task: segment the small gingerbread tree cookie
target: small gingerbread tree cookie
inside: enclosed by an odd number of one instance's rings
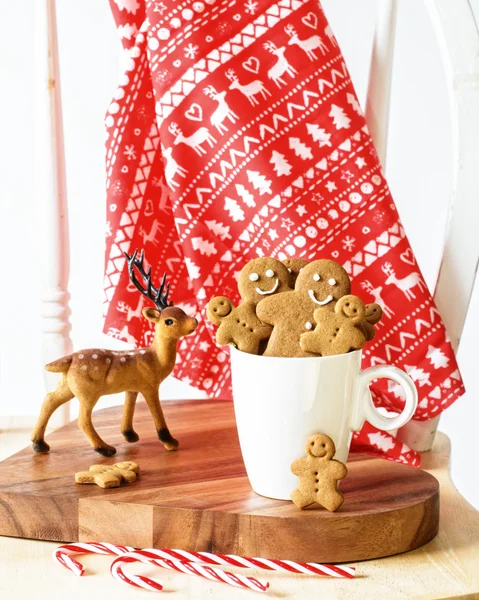
[[[293,474],[299,477],[299,487],[292,492],[291,499],[298,508],[303,509],[316,502],[331,512],[336,511],[343,503],[344,499],[343,494],[337,490],[337,482],[347,475],[347,467],[339,461],[333,459],[336,450],[333,440],[326,435],[318,433],[309,438],[306,445],[306,457],[295,460],[291,465],[291,470]]]
[[[359,349],[364,346],[366,339],[364,333],[355,326],[365,318],[365,306],[361,299],[353,295],[346,295],[339,299],[332,311],[324,307],[317,308],[314,313],[314,319],[317,324],[314,331],[303,333],[300,339],[300,345],[304,351],[323,356],[328,356],[346,353],[353,349]]]
[[[378,323],[381,319],[383,315],[382,309],[380,305],[376,303],[373,303],[365,305],[365,318],[355,326],[360,329],[364,335],[367,341],[371,341],[375,337],[376,331],[374,325]]]

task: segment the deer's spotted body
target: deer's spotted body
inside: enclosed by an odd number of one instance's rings
[[[132,423],[136,398],[139,392],[145,397],[153,417],[159,438],[168,450],[175,450],[179,444],[170,434],[160,405],[158,392],[160,384],[173,370],[176,359],[176,346],[180,338],[193,333],[198,323],[196,319],[187,315],[180,308],[167,305],[168,286],[165,293],[165,276],[158,291],[151,285],[150,274],[143,270],[143,256],[137,262],[136,253],[129,258],[130,276],[139,290],[155,302],[158,308],[143,308],[142,313],[145,318],[155,324],[155,334],[151,347],[122,351],[95,349],[84,350],[64,357],[47,365],[47,371],[62,373],[62,378],[56,390],[46,396],[38,422],[32,434],[33,449],[38,452],[48,452],[49,447],[44,440],[44,434],[49,418],[56,408],[75,397],[80,401],[79,425],[94,449],[103,455],[113,455],[117,450],[104,442],[94,429],[91,419],[92,411],[100,396],[126,391],[124,412],[121,430],[125,438],[131,442],[139,440]],[[146,291],[137,281],[133,272],[133,266],[137,267],[147,286]]]

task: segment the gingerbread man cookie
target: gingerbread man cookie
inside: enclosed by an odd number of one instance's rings
[[[345,295],[336,303],[333,313],[324,307],[318,307],[314,313],[314,319],[317,324],[313,331],[302,334],[300,340],[301,347],[304,351],[323,356],[328,356],[346,353],[353,349],[359,349],[363,347],[366,340],[362,331],[355,326],[365,318],[365,306],[361,299],[353,295]]]
[[[83,484],[95,484],[102,488],[106,488],[119,487],[121,482],[125,481],[129,483],[135,481],[139,472],[139,468],[138,464],[130,461],[125,461],[111,465],[91,465],[88,471],[76,473],[75,478],[76,483]]]
[[[291,288],[295,289],[294,288],[297,278],[301,270],[308,264],[307,260],[299,258],[292,258],[290,259],[286,259],[281,262],[287,267],[290,274],[290,282]]]
[[[276,259],[269,257],[252,259],[244,266],[240,272],[238,280],[238,287],[242,300],[257,304],[264,298],[283,292],[291,291],[290,282],[290,274],[286,266]]]
[[[216,340],[221,346],[232,343],[241,351],[253,354],[258,354],[261,342],[269,338],[272,330],[271,326],[263,323],[256,315],[256,305],[262,298],[270,296],[279,292],[292,291],[289,286],[290,275],[286,267],[279,261],[273,258],[258,258],[250,261],[243,267],[239,275],[238,284],[239,291],[243,302],[236,308],[232,301],[225,297],[217,297],[212,299],[207,306],[207,317],[214,324],[219,326],[216,336]]]
[[[207,306],[207,317],[214,324],[219,326],[216,335],[216,342],[221,345],[233,344],[241,351],[252,354],[258,354],[260,342],[266,339],[270,336],[272,330],[271,326],[263,324],[256,315],[256,305],[251,302],[243,302],[236,309],[232,302],[226,297],[219,296],[212,299]]]
[[[317,433],[309,438],[306,445],[306,457],[295,460],[291,466],[291,472],[299,477],[299,487],[293,491],[291,497],[293,502],[298,508],[303,509],[316,502],[331,512],[336,511],[343,503],[344,499],[343,494],[337,490],[337,482],[347,475],[347,467],[339,461],[333,459],[336,450],[333,440],[326,435]]]
[[[260,320],[273,326],[273,330],[264,355],[269,356],[296,357],[311,356],[311,353],[301,348],[300,343],[300,336],[314,327],[314,311],[319,307],[325,307],[332,312],[336,303],[342,296],[350,293],[350,282],[348,274],[342,266],[331,260],[322,259],[314,261],[303,267],[297,278],[294,291],[286,293],[280,293],[264,299],[259,302],[256,312]]]
[[[360,329],[364,335],[367,341],[371,341],[375,336],[376,331],[374,325],[378,323],[381,319],[383,315],[382,309],[380,305],[376,303],[372,303],[365,306],[365,316],[363,320],[355,326]]]

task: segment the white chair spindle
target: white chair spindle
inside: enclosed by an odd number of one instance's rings
[[[372,50],[366,101],[366,120],[380,160],[384,170],[386,161],[389,122],[390,98],[392,79],[397,8],[397,0],[378,0],[378,13]]]
[[[434,299],[443,318],[454,349],[458,349],[475,281],[479,260],[479,172],[478,168],[479,154],[479,32],[470,3],[466,0],[425,0],[429,12],[443,59],[448,87],[453,140],[453,188],[449,205],[449,219],[442,261],[434,295]],[[398,431],[398,439],[417,450],[426,451],[431,449],[439,419],[439,417],[426,421],[412,421]]]
[[[43,365],[73,351],[70,337],[68,280],[69,276],[69,241],[64,150],[56,21],[55,0],[37,0],[34,4],[35,16],[35,125],[35,180],[38,197],[37,204],[38,232],[41,239],[39,257],[42,282],[42,326],[43,332],[42,359]],[[68,403],[56,411],[50,423],[54,426],[61,426],[69,421],[69,407]],[[54,388],[58,379],[58,375],[45,373],[45,383],[48,391]]]

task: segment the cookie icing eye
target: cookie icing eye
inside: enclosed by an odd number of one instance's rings
[[[288,272],[291,273],[292,273],[292,272],[291,268],[288,268]]]
[[[274,275],[275,274],[273,270],[269,269],[265,273],[267,277],[272,278]]]
[[[330,278],[328,281],[328,282],[331,286],[336,285],[337,282],[336,281],[334,278]]]
[[[315,281],[319,281],[321,278],[319,274],[314,274],[313,276],[313,280]]]
[[[257,281],[259,279],[259,275],[256,273],[251,273],[249,276],[250,281]]]

